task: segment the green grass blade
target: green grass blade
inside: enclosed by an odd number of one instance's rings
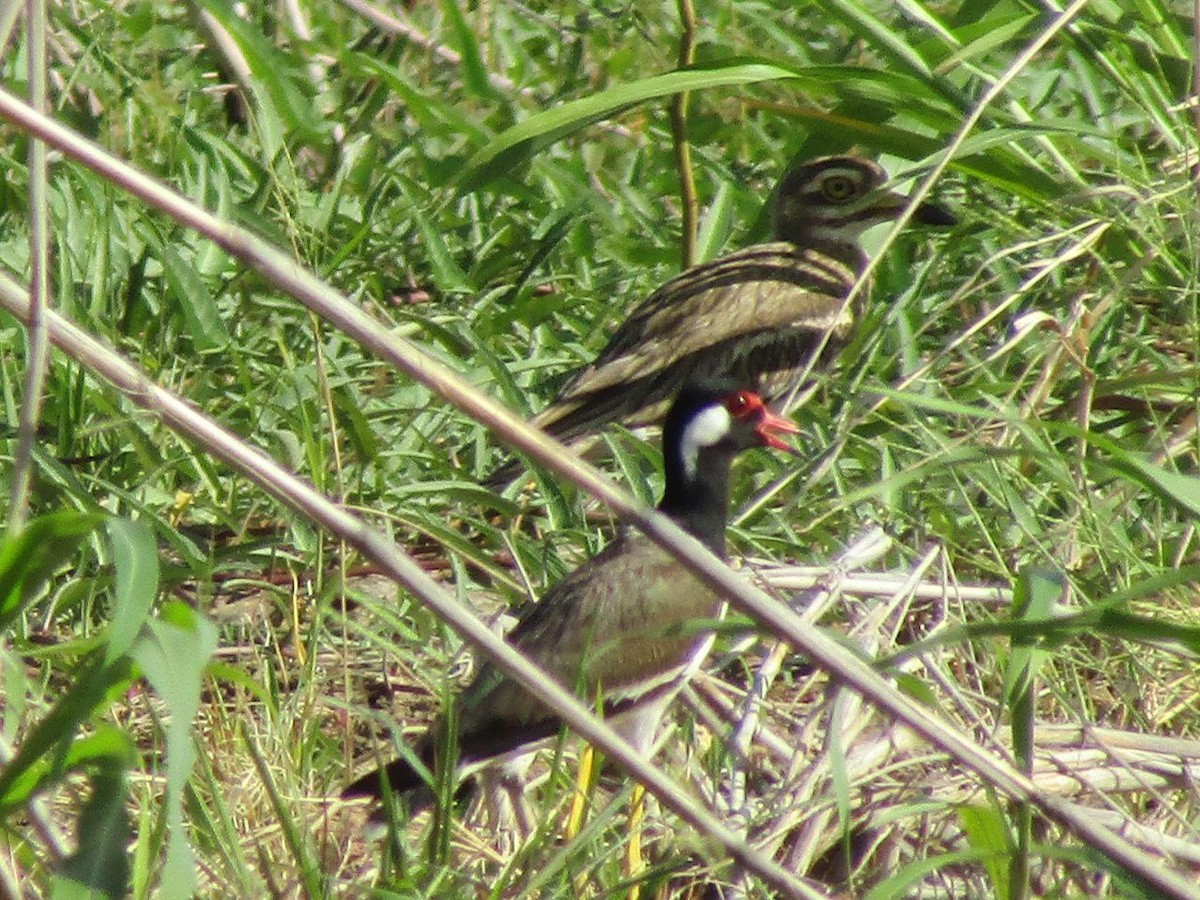
[[[498,96],[490,84],[486,69],[483,63],[476,35],[466,20],[462,7],[453,0],[443,0],[441,7],[442,11],[450,25],[455,46],[461,57],[464,84],[470,94],[483,99],[494,99]]]
[[[188,330],[197,350],[202,352],[227,346],[231,338],[211,293],[195,268],[169,245],[165,244],[161,247],[162,260],[170,292],[188,326]]]
[[[0,773],[0,810],[11,810],[24,804],[43,781],[61,776],[73,762],[83,762],[70,754],[77,727],[125,691],[132,682],[132,673],[125,659],[106,667],[98,655],[77,667],[73,685],[45,716],[27,733],[13,757]]]
[[[124,761],[107,757],[107,764],[100,766],[91,777],[91,794],[84,806],[78,821],[78,841],[76,851],[64,860],[52,891],[52,897],[69,897],[82,888],[89,897],[101,896],[114,899],[127,896],[131,872],[130,860],[127,848],[132,832],[126,807],[129,792]]]
[[[105,664],[111,664],[129,651],[145,623],[158,591],[159,575],[157,550],[152,533],[144,523],[112,518],[107,522],[107,529],[113,552],[115,573],[113,617],[106,636],[105,649]]]
[[[460,188],[465,191],[476,189],[528,160],[540,150],[581,129],[648,100],[684,92],[794,78],[796,73],[783,67],[761,63],[740,63],[731,65],[672,72],[622,85],[536,114],[498,135],[470,158],[460,182]]]
[[[173,603],[164,608],[162,618],[150,621],[148,631],[133,649],[132,654],[150,684],[169,710],[166,739],[166,795],[162,810],[163,823],[167,834],[167,851],[162,870],[161,894],[168,899],[192,897],[196,882],[193,856],[184,823],[183,796],[195,759],[192,729],[204,685],[205,668],[217,645],[216,628],[185,604]]]
[[[957,815],[962,824],[967,843],[978,855],[992,883],[992,896],[999,898],[1010,897],[1010,871],[1005,862],[1011,851],[1011,843],[1003,815],[993,806],[965,805],[957,808]]]

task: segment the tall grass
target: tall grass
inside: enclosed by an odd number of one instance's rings
[[[907,692],[1036,774],[1065,768],[1075,786],[1038,782],[1094,810],[1174,871],[1195,874],[1196,616],[1194,608],[1198,366],[1196,23],[1189,8],[1160,2],[1043,7],[1026,3],[698,5],[694,67],[676,72],[682,27],[672,6],[421,5],[402,14],[360,6],[137,2],[52,6],[47,23],[51,114],[225,219],[250,228],[492,395],[525,414],[547,402],[564,373],[594,355],[623,313],[679,268],[682,180],[694,184],[699,206],[697,259],[710,258],[765,234],[764,200],[791,160],[854,147],[914,181],[946,161],[931,193],[963,219],[949,237],[905,229],[879,259],[860,332],[800,414],[805,462],[753,456],[739,467],[733,548],[778,563],[825,564],[869,523],[884,526],[892,542],[872,568],[932,585],[992,585],[1025,599],[1014,609],[948,598],[924,605],[896,587],[834,605],[822,623],[854,634]],[[351,773],[426,722],[465,664],[459,637],[350,550],[145,414],[67,355],[53,355],[40,414],[27,525],[0,549],[6,767],[0,777],[7,891],[38,896],[77,880],[107,894],[356,894],[372,888],[404,895],[623,893],[621,790],[605,787],[581,836],[559,843],[572,766],[557,758],[536,797],[544,827],[513,854],[496,854],[488,828],[468,820],[445,832],[394,822],[383,845],[364,840],[353,812],[329,801]],[[391,535],[464,602],[493,613],[536,595],[605,543],[613,529],[578,490],[535,470],[536,490],[491,497],[477,483],[508,451],[460,411],[396,372],[205,238],[150,210],[117,183],[51,154],[47,202],[30,206],[29,136],[6,124],[0,144],[0,263],[28,282],[33,213],[49,213],[51,305],[136,360],[148,374]],[[711,696],[668,742],[663,761],[722,809],[739,777],[748,789],[746,834],[813,883],[858,894],[1129,895],[1139,888],[1119,866],[1026,808],[1015,808],[867,712],[851,714],[822,679],[786,657],[763,712],[766,735],[746,761],[730,760]],[[657,861],[646,886],[671,897],[715,883],[750,896],[767,890],[665,813],[650,816]],[[11,430],[2,473],[9,482],[28,354],[19,323],[0,318],[0,394]],[[651,503],[661,482],[653,440],[614,433],[606,460],[636,495]],[[26,94],[29,29],[22,20],[0,60],[6,90]],[[738,701],[763,653],[732,658],[706,690]],[[691,170],[683,173],[669,103],[686,90]],[[764,751],[774,733],[806,751],[790,764]],[[883,735],[900,747],[884,764],[863,762]],[[1050,725],[1108,727],[1056,742]]]

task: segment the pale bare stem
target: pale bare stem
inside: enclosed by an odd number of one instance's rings
[[[1193,63],[1191,109],[1192,120],[1198,142],[1200,142],[1200,27],[1196,27],[1196,23],[1200,23],[1200,0],[1195,0],[1193,8]],[[1194,185],[1200,192],[1200,158],[1194,157],[1192,161],[1192,169]]]
[[[752,742],[762,733],[762,722],[767,697],[791,649],[786,642],[774,641],[768,648],[742,703],[738,721],[730,740],[730,748],[734,769],[728,782],[727,803],[729,819],[749,837],[752,820],[750,803],[746,795],[746,761],[749,757]],[[808,626],[815,626],[828,610],[842,598],[845,579],[850,571],[878,560],[889,548],[892,540],[877,526],[852,540],[828,569],[819,587],[805,592],[789,602]],[[735,875],[731,897],[747,896],[750,889],[745,872]],[[851,701],[856,710],[863,705],[857,695],[845,694],[842,703],[833,704],[838,708]],[[911,586],[920,580],[921,569],[910,574],[904,585]],[[755,845],[772,855],[775,847],[760,840]],[[775,828],[775,834],[783,834],[788,830]],[[792,750],[789,765],[796,760]]]
[[[0,859],[0,895],[12,898],[18,898],[22,896],[20,885],[20,878],[12,866],[15,862],[14,855],[10,852],[6,852],[3,859]],[[3,843],[10,844],[17,839],[15,835],[10,835]]]
[[[911,810],[914,792],[924,803],[934,799],[946,805],[979,802],[972,778],[950,770],[913,732],[892,726],[846,691],[835,687],[822,705],[795,714],[800,727],[783,742],[766,727],[760,727],[758,744],[771,755],[757,764],[766,769],[758,783],[779,786],[779,791],[748,799],[759,815],[755,828],[757,847],[774,857],[781,842],[787,842],[786,864],[792,871],[805,872],[837,843],[848,824],[861,844],[859,856],[874,858],[877,870],[912,855],[913,835],[923,835],[927,853],[934,842],[952,852],[968,843],[952,817],[937,819]],[[1166,834],[1162,829],[1187,833],[1192,828],[1185,813],[1173,813],[1179,800],[1166,791],[1194,792],[1200,742],[1091,727],[1038,724],[1033,781],[1049,795],[1108,805],[1100,820],[1140,846],[1168,848],[1179,864],[1193,868],[1200,856],[1196,843]],[[885,605],[853,602],[845,606],[855,624],[850,632],[868,656],[895,646],[901,624],[911,622],[910,602],[932,584],[930,573],[942,554],[934,547],[907,574],[895,576],[894,592]],[[992,729],[975,710],[987,708],[991,702],[982,685],[968,698],[953,679],[936,679],[970,729],[985,735]],[[1165,821],[1154,828],[1121,810],[1106,795],[1121,792],[1149,795]],[[726,721],[735,714],[736,704],[723,698],[709,682],[696,685]],[[835,770],[849,790],[852,823],[838,822],[843,812],[832,786]],[[911,658],[902,667],[910,672],[923,667],[927,677],[935,672],[928,658]],[[994,740],[996,753],[1009,756],[1011,736],[1003,729]],[[945,626],[944,612],[923,632],[928,635]],[[815,681],[796,690],[800,696],[818,693]],[[948,596],[956,589],[947,583],[941,590]],[[847,748],[834,759],[831,747]]]
[[[1173,568],[1179,568],[1183,566],[1186,560],[1190,558],[1190,552],[1197,532],[1197,528],[1195,522],[1191,520],[1187,525],[1181,538],[1178,542],[1177,548],[1175,554],[1170,563]]]
[[[698,226],[698,204],[691,160],[690,144],[687,133],[687,121],[690,92],[681,92],[674,96],[670,104],[670,118],[677,168],[679,173],[681,202],[681,269],[689,269],[695,263],[695,248]],[[694,60],[696,25],[695,11],[691,0],[677,0],[681,30],[678,68],[683,69],[692,64]]]
[[[967,602],[989,607],[1005,607],[1011,605],[1012,591],[1004,586],[947,584],[937,578],[914,585],[913,594],[918,599],[940,600],[948,597],[963,602]],[[758,576],[772,588],[798,590],[814,587],[829,577],[832,567],[826,566],[817,567],[763,561],[755,563],[759,567]],[[846,576],[841,582],[841,588],[845,593],[863,597],[891,597],[900,585],[910,577],[905,574],[865,572]]]
[[[1176,896],[1200,896],[1192,883],[1072,806],[1039,791],[1036,785],[940,716],[905,696],[863,661],[820,630],[805,627],[798,617],[725,565],[667,517],[645,507],[567,449],[489,397],[408,340],[397,337],[356,304],[295,263],[292,258],[242,228],[218,218],[33,109],[12,94],[0,88],[0,117],[42,139],[185,225],[195,229],[383,359],[471,417],[539,465],[604,502],[621,520],[637,528],[774,636],[791,643],[814,664],[978,775],[992,790],[1036,806],[1046,816],[1160,890]],[[399,552],[393,541],[313,492],[260,453],[248,458],[246,446],[205,418],[205,436],[216,442],[211,450],[300,511],[339,535],[418,597],[518,683],[534,692],[570,728],[602,749],[678,815],[722,845],[733,858],[788,896],[816,896],[813,890],[744,842],[632,750],[559,685],[550,681],[449,596],[409,557]],[[172,428],[193,437],[196,413],[131,369],[120,388],[157,411]],[[72,355],[83,354],[86,336],[51,311],[52,340],[72,343]],[[22,319],[28,316],[27,297],[11,281],[0,280],[5,307]],[[271,466],[271,477],[263,477],[261,466]],[[1071,15],[1084,5],[1082,0],[1067,11]]]
[[[0,5],[0,56],[7,50],[15,28],[22,6],[20,0],[5,0]]]
[[[839,781],[849,787],[865,750],[877,750],[871,757],[876,763],[890,755],[896,745],[890,741],[881,744],[875,737],[881,729],[880,717],[875,709],[864,705],[860,696],[835,684],[830,686],[824,737],[816,737],[817,715],[803,726],[809,737],[806,741],[793,740],[795,746],[805,745],[821,749],[812,758],[805,775],[798,777],[801,754],[794,755],[785,784],[803,784],[804,796],[810,799],[837,797],[835,786]],[[791,804],[781,804],[786,811],[769,824],[759,846],[773,855],[776,845],[795,830],[788,854],[789,864],[804,872],[827,847],[826,842],[846,833],[851,824],[847,819],[834,826],[835,820],[858,815],[831,802],[823,803],[821,812],[802,827],[793,813],[801,798],[796,796]],[[868,658],[877,657],[882,647],[894,647],[896,635],[906,619],[914,596],[914,590],[940,552],[933,547],[897,587],[885,604],[868,606],[854,605],[860,613],[850,635]],[[870,533],[863,543],[870,547]],[[878,552],[886,551],[886,544],[881,544]],[[877,771],[873,766],[865,771]]]
[[[49,218],[47,144],[35,139],[29,143],[28,162],[29,166],[28,203],[30,219],[30,253],[31,265],[30,310],[26,329],[28,349],[22,399],[18,421],[18,437],[10,496],[9,529],[12,533],[20,532],[26,522],[32,478],[33,458],[49,360],[49,346],[44,319],[49,302]],[[27,55],[30,107],[41,112],[46,111],[46,0],[26,0],[26,17],[28,42]]]
[[[744,692],[715,676],[701,671],[692,682],[685,687],[681,695],[686,706],[696,714],[699,719],[715,733],[719,733],[725,729],[730,721],[736,719]],[[760,734],[760,744],[778,763],[787,764],[793,759],[795,752],[794,746],[775,733],[764,729]]]
[[[1109,810],[1091,810],[1097,817],[1115,831],[1123,833],[1130,841],[1144,847],[1168,852],[1179,859],[1187,862],[1195,873],[1200,874],[1200,847],[1194,842],[1139,823],[1120,813]],[[1200,767],[1192,774],[1200,776]]]
[[[806,626],[813,626],[842,597],[850,570],[872,563],[885,553],[892,542],[881,529],[873,528],[852,541],[832,564],[821,569],[821,577],[789,602]],[[727,803],[730,814],[736,816],[745,808],[744,785],[745,773],[741,763],[747,756],[759,725],[763,703],[790,648],[786,642],[774,641],[769,647],[743,702],[737,725],[729,741],[736,766]],[[770,575],[759,569],[755,575],[770,584]]]
[[[749,840],[752,820],[746,794],[747,771],[745,764],[751,742],[757,734],[762,705],[781,668],[783,661],[790,650],[787,644],[777,641],[771,645],[767,654],[757,668],[753,682],[743,704],[740,720],[731,739],[731,753],[733,769],[727,783],[727,820]],[[729,896],[735,898],[750,896],[749,873],[740,867],[734,877]]]

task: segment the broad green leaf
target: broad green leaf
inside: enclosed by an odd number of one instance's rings
[[[1148,644],[1170,642],[1177,643],[1194,654],[1200,654],[1200,627],[1179,624],[1154,617],[1140,616],[1114,608],[1105,608],[1078,614],[1071,624],[1084,633],[1102,634],[1123,640],[1138,641]]]
[[[227,346],[230,341],[230,336],[217,306],[204,281],[191,264],[165,242],[161,247],[162,260],[169,288],[187,325],[188,331],[197,350],[202,352]]]
[[[1128,613],[1119,608],[1128,601],[1128,592],[1121,593],[1083,612],[1036,621],[1014,620],[981,624],[964,625],[945,629],[934,638],[928,638],[907,646],[904,650],[877,661],[876,666],[883,670],[942,646],[953,646],[967,641],[1006,638],[1016,642],[1038,640],[1046,644],[1060,644],[1080,636],[1104,636],[1118,639],[1151,643],[1175,642],[1195,653],[1200,653],[1200,627],[1183,625],[1157,618]],[[1193,583],[1200,580],[1196,567],[1191,567],[1184,577],[1168,579],[1155,578],[1152,583],[1173,586]],[[1138,595],[1155,593],[1142,583]]]
[[[72,751],[77,727],[127,690],[132,680],[128,661],[124,658],[107,667],[98,655],[79,664],[69,688],[47,715],[26,734],[13,757],[0,773],[0,811],[12,809],[25,803],[32,792],[45,778],[57,776],[68,769],[72,761]]]
[[[998,47],[1020,35],[1035,16],[1031,14],[1018,14],[1014,15],[1015,11],[1009,11],[1000,16],[996,17],[999,21],[994,20],[984,24],[973,26],[971,32],[980,32],[977,37],[962,46],[939,66],[942,71],[966,61],[984,56]]]
[[[494,301],[499,309],[499,315],[488,316],[488,324],[499,330],[510,330],[514,322],[520,322],[529,327],[534,327],[549,318],[562,304],[554,294],[540,297],[527,287],[531,278],[538,272],[584,213],[584,203],[581,199],[556,209],[541,223],[532,237],[533,242],[526,252],[521,271],[511,283]],[[459,353],[467,357],[471,355],[468,349]]]
[[[418,227],[433,270],[437,287],[444,292],[467,292],[472,289],[468,277],[454,259],[454,254],[447,242],[447,237],[433,222],[426,209],[430,201],[429,193],[409,179],[399,176],[396,182],[410,206],[410,212]]]
[[[1153,576],[1138,580],[1126,588],[1111,594],[1096,605],[1107,608],[1122,608],[1131,601],[1153,596],[1171,590],[1191,586],[1200,581],[1200,563],[1169,568]]]
[[[942,22],[937,16],[930,12],[928,5],[917,0],[897,0],[897,7],[903,10],[906,17],[921,24],[923,28],[933,33],[943,42],[949,46],[957,46],[958,42],[955,36]]]
[[[1018,769],[1028,776],[1033,774],[1037,675],[1051,654],[1024,633],[1016,632],[1013,638],[1008,662],[1005,669],[1004,696],[1009,712],[1014,755]],[[1045,621],[1053,616],[1054,606],[1063,596],[1067,585],[1062,575],[1029,567],[1020,571],[1013,601],[1012,616],[1014,620]],[[989,865],[989,871],[997,887],[997,896],[1028,897],[1029,863],[1032,820],[1032,809],[1029,803],[1015,802],[1012,806],[1013,827],[1016,833],[1015,848],[1011,855],[1010,864],[1000,873],[997,866]]]
[[[144,625],[157,594],[159,573],[157,550],[152,532],[144,523],[114,517],[108,520],[107,528],[114,555],[115,582],[114,587],[113,619],[108,628],[105,652],[105,665],[111,664],[128,652]]]
[[[1066,584],[1061,574],[1027,567],[1019,573],[1013,601],[1012,617],[1015,622],[1044,622],[1052,617],[1054,605],[1062,599]],[[1006,702],[1011,704],[1028,691],[1037,673],[1048,657],[1047,651],[1036,648],[1036,636],[1018,629],[1013,635],[1013,645],[1008,665],[1005,671],[1003,691]]]
[[[349,51],[343,58],[356,72],[360,72],[364,77],[374,76],[383,80],[392,92],[402,100],[408,113],[412,115],[425,130],[433,134],[449,132],[463,136],[472,141],[482,141],[488,139],[489,133],[481,124],[468,116],[460,109],[436,94],[423,93],[416,85],[412,74],[373,56]]]
[[[85,766],[104,766],[115,765],[123,769],[131,768],[137,761],[137,751],[129,735],[119,728],[104,721],[97,721],[90,732],[73,741],[64,761],[68,768],[79,768]]]
[[[902,67],[910,69],[924,79],[930,78],[932,74],[928,65],[918,52],[905,41],[902,33],[890,23],[882,20],[864,5],[851,0],[818,0],[818,4],[832,19],[841,21],[852,31],[874,46],[894,65],[890,68]]]
[[[1012,848],[1003,815],[994,807],[986,806],[964,805],[956,809],[969,846],[979,853],[993,885],[991,896],[1006,899],[1009,895],[1009,870],[1004,860]]]
[[[890,673],[894,679],[898,690],[927,707],[934,709],[940,709],[940,698],[927,680],[905,672]]]
[[[695,259],[698,264],[712,259],[719,255],[733,229],[732,221],[733,205],[733,186],[727,182],[722,182],[719,187],[702,220],[698,233]]]
[[[835,696],[830,715],[832,726],[826,734],[825,749],[829,757],[829,770],[838,816],[838,830],[842,841],[850,841],[854,812],[851,793],[851,777],[848,769],[845,744],[842,738],[841,727],[846,718],[846,708],[853,705],[849,700],[849,692],[840,689]]]
[[[191,897],[195,886],[195,873],[192,853],[184,826],[183,811],[184,790],[195,761],[195,747],[192,736],[193,721],[199,708],[205,669],[217,645],[217,630],[208,620],[184,604],[173,603],[163,608],[162,618],[150,622],[147,631],[133,648],[132,654],[150,684],[169,709],[166,730],[166,796],[163,806],[163,821],[167,834],[167,855],[162,874],[161,896],[170,899]]]
[[[778,66],[758,63],[732,65],[672,72],[616,87],[536,114],[499,135],[474,154],[468,162],[460,184],[462,190],[473,190],[525,161],[539,150],[574,132],[647,100],[679,93],[765,81],[796,78],[796,72]]]
[[[903,900],[914,895],[915,890],[926,877],[942,868],[953,870],[958,867],[982,862],[984,857],[978,852],[972,849],[925,856],[901,866],[862,895],[862,900]]]
[[[1146,486],[1162,497],[1180,506],[1192,515],[1200,515],[1200,477],[1178,473],[1151,462],[1144,455],[1129,453],[1113,464],[1130,477]]]
[[[349,390],[340,389],[330,392],[342,426],[361,458],[367,460],[375,458],[379,452],[379,442],[370,424],[362,411],[360,404]]]
[[[194,0],[198,5],[213,16],[235,41],[251,70],[251,85],[258,111],[279,121],[286,131],[295,133],[303,142],[323,141],[328,126],[319,116],[300,87],[299,79],[292,75],[293,70],[299,71],[303,61],[292,57],[277,48],[256,28],[240,15],[238,6],[221,0]]]

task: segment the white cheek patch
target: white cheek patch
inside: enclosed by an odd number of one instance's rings
[[[857,182],[862,177],[862,172],[858,167],[852,166],[830,166],[822,170],[823,174],[829,177],[843,177]]]
[[[880,221],[866,220],[856,221],[850,218],[839,219],[837,223],[826,226],[817,224],[810,227],[809,232],[820,240],[834,242],[843,242],[856,239],[868,229],[885,222]]]
[[[715,405],[706,408],[694,416],[683,432],[680,444],[683,464],[688,480],[694,479],[697,471],[699,453],[703,448],[712,446],[718,443],[730,433],[732,426],[732,417],[723,405]]]

